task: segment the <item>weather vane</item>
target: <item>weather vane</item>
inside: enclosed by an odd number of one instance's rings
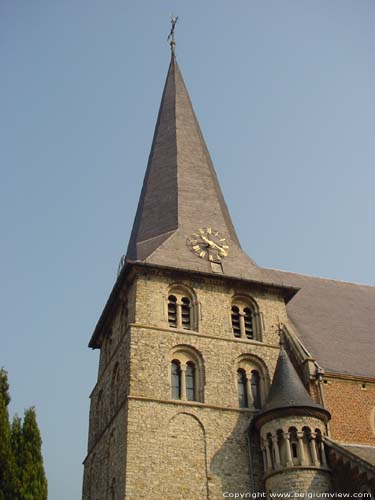
[[[174,36],[175,26],[177,22],[178,18],[178,16],[174,16],[173,13],[170,18],[171,25],[171,29],[167,39],[167,41],[171,40],[170,43],[171,48],[173,56],[175,53],[175,45],[176,45]]]

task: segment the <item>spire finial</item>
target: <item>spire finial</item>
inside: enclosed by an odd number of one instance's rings
[[[170,19],[171,25],[171,29],[169,35],[167,39],[168,41],[171,40],[170,43],[171,48],[172,56],[175,56],[175,47],[176,45],[174,36],[175,26],[177,22],[178,18],[178,16],[173,16],[175,15],[171,14]]]

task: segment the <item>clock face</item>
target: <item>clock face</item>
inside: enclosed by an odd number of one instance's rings
[[[229,246],[228,246],[225,238],[217,231],[209,227],[204,228],[200,228],[187,239],[187,245],[194,254],[203,259],[213,262],[220,262],[224,257],[228,255]]]

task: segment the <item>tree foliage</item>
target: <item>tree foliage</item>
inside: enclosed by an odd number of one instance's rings
[[[0,372],[0,500],[47,500],[47,482],[44,470],[41,448],[42,441],[36,418],[36,413],[33,407],[25,411],[23,422],[19,416],[14,416],[11,426],[9,422],[8,406],[10,401],[8,380],[6,372],[3,368]]]

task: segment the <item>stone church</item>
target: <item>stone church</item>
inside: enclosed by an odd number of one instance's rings
[[[90,340],[89,347],[100,350],[98,377],[91,394],[88,452],[84,462],[83,500],[218,500],[224,498],[270,498],[276,493],[307,495],[343,492],[370,499],[375,490],[375,287],[306,276],[259,267],[241,248],[177,61],[172,40],[172,53],[143,185],[126,255],[122,260],[118,277]]]

